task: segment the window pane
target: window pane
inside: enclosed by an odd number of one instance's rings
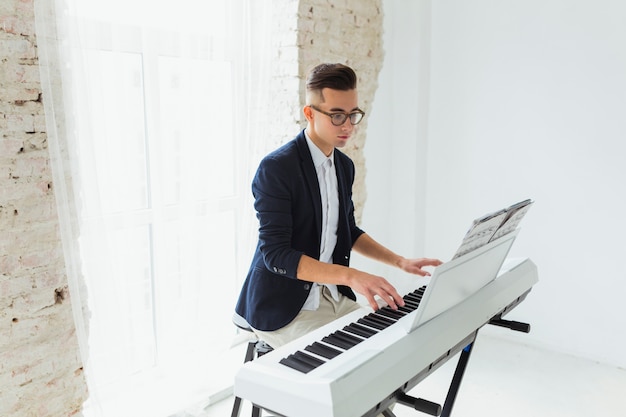
[[[160,115],[159,122],[160,142],[164,156],[161,177],[165,204],[172,204],[191,199],[198,201],[234,195],[234,144],[233,137],[231,64],[227,62],[185,58],[159,57],[159,68]]]
[[[90,349],[97,375],[103,381],[111,382],[125,378],[139,371],[152,367],[155,364],[153,298],[151,259],[150,226],[128,228],[109,232],[109,250],[107,262],[107,274],[92,270],[102,267],[96,264],[86,264],[87,272],[102,279],[90,281],[90,304],[92,312],[92,322],[98,326],[91,326]]]
[[[225,350],[229,342],[223,335],[234,334],[234,328],[230,320],[232,313],[232,303],[235,284],[235,212],[227,211],[181,220],[166,222],[159,227],[155,226],[154,239],[155,243],[156,293],[157,298],[159,362],[164,366],[180,366],[185,359],[181,358],[181,351],[188,351],[186,358],[192,361],[203,360],[212,351]]]
[[[96,207],[99,203],[104,213],[112,213],[148,207],[148,195],[146,162],[145,128],[143,91],[142,58],[139,54],[110,51],[91,51],[86,60],[87,70],[91,79],[91,112],[92,134],[82,138],[83,146],[87,149],[93,142],[93,152],[98,180],[98,184],[90,184],[85,191],[91,194],[90,207]],[[87,165],[84,169],[94,169]]]

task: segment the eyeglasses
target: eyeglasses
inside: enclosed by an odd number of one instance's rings
[[[350,113],[344,113],[340,112],[330,113],[322,110],[318,108],[313,105],[308,105],[313,109],[330,117],[332,124],[336,126],[342,126],[346,121],[349,117],[351,125],[356,125],[361,122],[365,114],[362,110],[357,110]]]

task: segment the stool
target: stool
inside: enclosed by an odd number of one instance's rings
[[[273,350],[271,346],[265,342],[256,338],[249,340],[245,356],[244,363],[248,362],[262,356],[267,353]],[[233,323],[241,330],[253,333],[252,329],[244,318],[235,313],[233,316]],[[231,417],[239,417],[242,399],[235,396]],[[252,407],[252,417],[260,417],[260,409],[253,404]]]

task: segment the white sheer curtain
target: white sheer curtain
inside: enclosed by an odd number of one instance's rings
[[[254,128],[257,118],[264,118],[262,101],[267,95],[270,50],[271,1],[255,4],[254,0],[184,0],[173,2],[146,0],[35,0],[37,32],[50,151],[72,302],[90,394],[84,415],[110,417],[169,416],[207,401],[232,385],[232,345],[236,335],[231,320],[235,299],[249,263],[256,228],[249,190],[249,181],[267,139]]]

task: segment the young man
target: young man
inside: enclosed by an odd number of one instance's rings
[[[321,64],[310,72],[306,85],[306,106],[302,109],[309,124],[296,138],[269,154],[262,160],[252,183],[256,211],[260,223],[258,245],[236,307],[236,312],[248,322],[258,336],[276,348],[350,312],[360,308],[353,291],[362,294],[374,310],[378,308],[376,296],[393,308],[404,305],[402,297],[386,279],[349,267],[351,250],[422,277],[430,274],[422,268],[442,264],[439,260],[426,258],[408,259],[398,255],[378,243],[355,224],[352,191],[355,171],[353,162],[338,149],[346,145],[365,113],[358,107],[357,79],[353,69],[341,64]]]

